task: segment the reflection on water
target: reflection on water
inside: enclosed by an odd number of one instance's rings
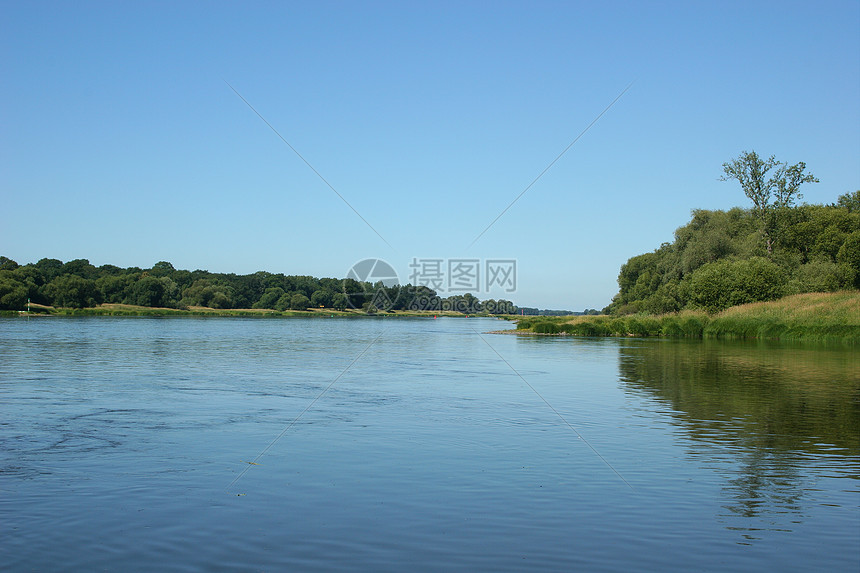
[[[3,571],[167,570],[444,571],[855,570],[859,558],[857,357],[853,350],[806,346],[478,335],[500,325],[488,319],[255,320],[106,318],[0,320],[0,550]],[[247,466],[266,447],[258,466]]]
[[[761,522],[776,530],[800,519],[804,511],[803,497],[822,480],[848,478],[855,481],[849,487],[856,491],[860,456],[860,362],[855,351],[824,346],[714,341],[625,341],[619,353],[620,378],[629,392],[655,398],[686,432],[691,441],[686,457],[724,476],[725,517],[760,518],[739,526],[728,518],[727,527],[754,531]]]

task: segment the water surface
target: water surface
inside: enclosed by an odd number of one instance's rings
[[[152,570],[183,571],[280,570],[329,571],[475,570],[498,571],[571,570],[856,570],[860,560],[860,363],[854,349],[830,346],[486,335],[506,324],[488,319],[428,319],[52,318],[0,320],[0,552],[6,571]]]

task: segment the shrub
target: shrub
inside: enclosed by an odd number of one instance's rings
[[[546,321],[547,322],[539,322],[533,326],[533,332],[543,334],[556,334],[560,332],[559,326],[555,323]]]
[[[561,325],[561,330],[571,335],[591,337],[600,336],[605,336],[609,334],[605,321],[591,320],[584,320],[579,322],[569,323]]]
[[[704,265],[698,269],[691,275],[685,287],[692,305],[704,308],[710,312],[715,312],[736,305],[754,302],[773,300],[780,297],[784,293],[785,273],[777,264],[760,257],[754,257],[749,259],[734,261],[722,260]]]
[[[847,270],[842,272],[848,276],[853,270],[853,286],[860,289],[860,230],[850,233],[837,253],[837,261],[841,266]]]
[[[692,314],[678,316],[678,324],[684,336],[696,338],[702,337],[705,327],[706,320]]]
[[[662,336],[673,337],[680,337],[684,336],[684,332],[677,318],[673,316],[668,317],[664,317],[661,323],[660,333]]]
[[[848,268],[826,260],[818,260],[801,265],[794,271],[793,275],[786,288],[787,294],[797,294],[811,292],[832,292],[844,288],[852,286],[854,277]]]
[[[626,319],[619,317],[611,320],[607,323],[606,327],[609,332],[614,335],[625,335],[629,332],[627,326]]]
[[[519,330],[529,329],[534,323],[534,321],[529,319],[519,319],[515,327]]]

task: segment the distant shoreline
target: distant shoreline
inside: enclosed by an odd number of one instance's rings
[[[735,306],[715,314],[690,310],[667,314],[539,316],[468,314],[451,311],[393,311],[370,313],[355,309],[341,311],[324,308],[314,308],[303,311],[279,311],[267,309],[218,309],[203,307],[192,307],[185,309],[157,308],[120,304],[105,304],[89,308],[56,308],[33,304],[29,313],[25,311],[1,311],[0,317],[70,317],[93,316],[134,317],[171,317],[322,318],[452,317],[463,318],[485,317],[516,322],[516,329],[492,330],[490,334],[514,334],[523,336],[598,337],[635,337],[748,339],[834,342],[860,344],[860,291],[842,291],[831,293],[808,293],[789,296],[778,300]]]
[[[31,304],[31,311],[3,311],[0,316],[13,317],[48,317],[93,316],[166,317],[242,317],[265,318],[316,317],[322,318],[343,317],[455,317],[465,318],[479,316],[484,317],[509,318],[513,315],[468,314],[452,311],[379,311],[372,313],[357,309],[337,310],[326,308],[313,308],[303,311],[290,310],[280,311],[269,309],[218,309],[206,307],[191,307],[184,309],[117,304],[110,303],[88,308],[58,308],[41,305]]]

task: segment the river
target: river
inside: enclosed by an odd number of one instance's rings
[[[311,319],[42,317],[0,320],[0,548],[4,571],[571,571],[700,571],[856,571],[860,561],[860,361],[854,348],[830,345],[640,339],[582,339],[485,334],[512,325],[491,319],[327,318]]]

